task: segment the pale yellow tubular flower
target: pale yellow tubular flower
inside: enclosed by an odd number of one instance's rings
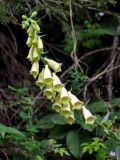
[[[40,37],[38,37],[37,45],[38,51],[39,54],[43,54],[43,43]]]
[[[71,110],[69,102],[67,105],[66,103],[66,105],[62,107],[61,114],[62,115],[65,117],[69,117],[71,114]]]
[[[45,85],[44,80],[44,69],[42,69],[41,74],[40,72],[37,82],[36,80],[36,85],[40,87],[41,90]]]
[[[95,120],[94,116],[92,115],[88,109],[87,110],[85,106],[82,106],[82,109],[83,115],[85,119],[85,123],[88,124],[93,124]]]
[[[27,58],[29,61],[32,61],[33,51],[33,45],[29,50],[29,52]]]
[[[49,98],[47,99],[51,99],[54,93],[52,88],[50,87],[46,87],[43,94],[45,96]]]
[[[74,113],[72,112],[71,111],[71,116],[70,114],[67,118],[66,116],[66,120],[69,124],[73,124],[75,121]]]
[[[62,64],[50,59],[46,58],[44,58],[48,65],[56,72],[60,72],[61,70],[61,66]]]
[[[74,109],[79,109],[80,110],[83,104],[83,102],[79,101],[79,99],[69,91],[68,93],[70,98],[70,101],[73,107],[71,108]]]
[[[61,103],[66,104],[69,102],[70,98],[66,89],[63,87],[60,92],[60,97]]]
[[[55,102],[52,107],[52,109],[59,113],[60,111],[61,113],[62,108],[62,104],[58,102]]]
[[[33,51],[32,61],[39,61],[40,59],[40,55],[39,57],[38,51],[36,46],[34,46]]]
[[[56,97],[54,96],[56,96],[56,92],[54,90],[54,93],[52,97],[50,98],[51,102],[55,102]]]
[[[63,86],[64,88],[64,86],[61,82],[58,76],[54,73],[52,74],[53,76],[53,89],[57,90],[55,91],[60,91]]]
[[[30,71],[30,74],[33,75],[34,79],[35,78],[38,76],[39,72],[39,63],[40,62],[37,61],[33,62],[32,67]]]
[[[45,65],[44,74],[44,80],[45,84],[50,85],[52,84],[53,80],[50,69],[49,69],[48,65]]]

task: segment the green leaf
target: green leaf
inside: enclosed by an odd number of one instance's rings
[[[26,157],[20,153],[18,153],[13,156],[13,160],[22,160],[20,159],[28,160],[28,158],[24,158]]]
[[[6,133],[11,134],[22,137],[26,137],[25,136],[23,133],[16,129],[11,127],[8,127],[2,124],[0,124],[0,133],[2,136],[3,138],[5,134]]]
[[[114,98],[112,101],[112,105],[115,106],[120,107],[120,98]]]
[[[58,126],[56,127],[52,130],[51,131],[50,136],[55,139],[62,139],[66,137],[68,133],[69,131],[70,133],[71,127],[70,125],[64,125],[62,126]]]
[[[120,160],[120,146],[117,146],[115,150],[117,160]]]
[[[103,101],[97,101],[95,102],[94,102],[88,105],[88,108],[93,114],[98,113],[106,113],[107,111],[107,107],[108,109],[107,105],[108,104]]]
[[[106,115],[104,117],[101,123],[105,123],[109,118],[110,115],[109,110]]]
[[[67,124],[69,124],[64,120],[66,119],[62,116],[58,114],[54,114],[51,119],[54,124],[62,125]]]
[[[116,36],[120,35],[120,33],[119,33],[114,29],[116,28],[110,28],[101,27],[97,28],[84,30],[83,29],[80,33],[81,36],[86,37],[93,37],[96,36],[94,37],[98,36],[96,37],[104,35]]]
[[[38,123],[38,128],[42,129],[46,129],[53,128],[55,126],[52,120],[51,121],[53,114],[48,114],[50,115],[47,115],[41,118]]]
[[[90,135],[86,133],[88,132],[83,131],[80,131],[80,133],[75,131],[70,131],[67,136],[66,141],[68,148],[73,155],[78,158],[81,158],[83,154],[82,152],[82,148],[81,144],[89,141],[90,139]]]

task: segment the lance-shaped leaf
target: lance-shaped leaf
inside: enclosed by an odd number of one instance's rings
[[[40,62],[36,61],[32,64],[32,67],[30,71],[30,74],[33,75],[34,79],[35,78],[38,76],[39,72],[39,63]]]
[[[51,72],[48,66],[49,65],[45,65],[44,74],[44,82],[48,85],[52,84],[53,79],[52,78]]]
[[[50,87],[46,87],[43,93],[43,95],[49,98],[49,99],[52,98],[52,97],[54,93],[53,89]]]
[[[32,61],[39,61],[40,59],[40,57],[38,53],[37,47],[35,46],[32,51],[33,52],[32,57]]]
[[[58,102],[55,102],[52,107],[52,109],[59,113],[62,109],[62,104]]]
[[[70,98],[66,89],[63,87],[60,92],[60,97],[61,101],[63,104],[67,104],[69,102]]]
[[[40,87],[41,90],[45,85],[44,80],[44,69],[42,69],[41,74],[40,72],[37,82],[36,80],[36,85]]]
[[[72,111],[71,113],[67,118],[66,116],[66,120],[69,124],[73,124],[75,121],[74,113]]]
[[[56,91],[60,91],[63,86],[64,88],[64,86],[61,82],[58,76],[54,73],[53,74],[53,87]]]
[[[72,109],[79,109],[80,110],[83,104],[83,102],[79,101],[79,99],[69,91],[68,93],[70,97],[70,101],[72,105]]]
[[[82,106],[82,109],[83,115],[85,119],[85,123],[88,124],[93,124],[95,120],[94,116],[91,114],[89,110],[87,110],[85,106]]]
[[[46,58],[45,59],[45,60],[50,67],[56,72],[60,72],[61,70],[61,66],[62,64],[50,59]]]
[[[43,50],[43,43],[40,37],[38,37],[37,46],[39,54],[43,54],[44,53]]]
[[[64,105],[61,111],[61,115],[63,115],[65,117],[69,117],[71,114],[71,110],[69,102],[68,104]]]
[[[33,46],[32,46],[29,51],[27,58],[29,61],[32,61],[33,53]]]

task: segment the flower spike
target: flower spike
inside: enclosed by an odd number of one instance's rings
[[[43,93],[47,98],[51,100],[52,104],[53,102],[52,109],[54,110],[60,114],[63,115],[66,120],[69,124],[73,124],[75,122],[74,111],[76,109],[82,110],[83,115],[85,119],[85,123],[88,124],[93,124],[95,120],[94,116],[85,108],[84,103],[79,100],[75,95],[70,92],[67,91],[64,84],[62,84],[59,78],[56,74],[56,73],[61,71],[61,66],[62,64],[55,61],[44,56],[45,53],[44,50],[43,42],[40,36],[39,37],[40,28],[36,21],[34,19],[36,16],[37,12],[35,10],[30,17],[28,17],[25,15],[22,16],[23,20],[22,24],[22,28],[27,28],[28,38],[26,43],[29,48],[30,48],[27,58],[30,62],[31,61],[32,66],[30,72],[31,76],[32,74],[35,79],[38,75],[38,78],[36,82],[36,85],[40,87],[40,89],[43,89]],[[39,63],[40,59],[45,66],[39,74]]]

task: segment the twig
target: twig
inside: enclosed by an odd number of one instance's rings
[[[14,42],[14,47],[16,55],[18,52],[17,42],[15,37],[10,27],[7,25],[7,27],[12,37]]]
[[[70,20],[72,31],[73,44],[74,43],[73,49],[71,53],[71,56],[75,63],[76,68],[78,66],[81,68],[79,64],[77,55],[76,51],[77,47],[77,40],[75,31],[73,21],[73,14],[72,7],[71,0],[69,0],[69,6],[70,16]]]
[[[109,51],[111,50],[111,47],[105,47],[107,48],[102,48],[91,51],[87,53],[81,57],[80,56],[80,60],[82,60],[86,58],[86,57],[100,52]]]
[[[97,75],[92,77],[93,78],[88,79],[88,82],[85,86],[84,90],[84,94],[82,95],[84,95],[84,99],[87,100],[86,98],[86,94],[88,86],[94,81],[105,74],[110,72],[116,69],[120,68],[120,65],[118,65],[114,67],[109,69],[107,68],[102,72],[98,74]]]
[[[107,51],[111,50],[111,47],[105,47],[107,48],[96,49],[98,50],[91,51],[87,53],[78,59],[80,60],[80,61],[84,59],[88,56],[101,52]],[[75,64],[71,65],[67,70],[64,70],[66,71],[62,73],[60,77],[61,79],[73,68]]]
[[[110,60],[110,65],[111,63],[110,68],[112,68],[114,67],[115,60],[118,54],[119,39],[119,37],[117,36],[115,36],[113,42],[111,51]],[[112,88],[113,84],[113,70],[108,74],[107,78],[108,76],[108,84],[107,88],[109,100],[109,103],[111,107],[112,112],[114,109],[112,105],[112,90],[113,86]],[[120,23],[117,28],[117,32],[120,32]]]
[[[6,158],[6,160],[10,160],[9,159],[6,152],[1,149],[0,150],[4,155]]]
[[[34,107],[36,103],[37,99],[38,100],[42,93],[42,91],[39,93],[38,94],[32,101],[31,106]]]

